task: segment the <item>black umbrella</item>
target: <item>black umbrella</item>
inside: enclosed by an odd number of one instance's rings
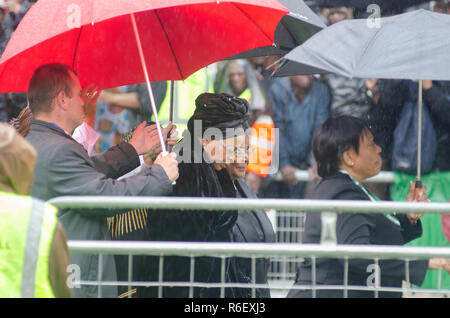
[[[301,0],[277,0],[283,5],[291,11],[291,12],[283,17],[277,26],[274,37],[275,42],[273,46],[267,46],[254,49],[237,54],[226,59],[236,59],[275,55],[283,55],[304,42],[313,35],[326,27],[323,21]]]

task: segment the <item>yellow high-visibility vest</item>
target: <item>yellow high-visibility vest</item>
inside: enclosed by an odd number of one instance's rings
[[[209,74],[207,68],[203,68],[193,74],[183,81],[174,81],[173,118],[173,122],[176,126],[180,137],[187,128],[187,123],[189,119],[193,114],[195,110],[195,99],[202,93],[208,92],[213,93],[213,80]],[[170,116],[170,95],[172,82],[168,82],[166,95],[158,113],[158,118],[162,126],[166,126],[168,124]],[[154,115],[152,115],[152,120],[155,120]]]
[[[238,97],[239,98],[247,100],[247,101],[250,105],[251,101],[251,96],[252,98],[251,90],[248,88],[244,90]]]
[[[258,118],[252,126],[250,141],[250,146],[253,151],[249,158],[249,163],[246,171],[249,172],[255,173],[262,177],[267,177],[272,160],[272,154],[275,143],[274,123],[270,116],[263,115]],[[242,92],[239,97],[246,100],[250,103],[252,95],[250,89],[248,88]]]
[[[273,121],[270,116],[264,115],[258,117],[252,127],[250,139],[250,147],[253,148],[253,152],[249,158],[249,163],[247,168],[247,172],[255,173],[262,177],[266,177],[268,173],[272,161],[273,149],[275,145],[275,133],[274,129],[275,127]]]
[[[49,261],[51,246],[58,220],[56,208],[40,200],[26,196],[22,196],[4,192],[0,192],[0,298],[55,298],[49,276]]]

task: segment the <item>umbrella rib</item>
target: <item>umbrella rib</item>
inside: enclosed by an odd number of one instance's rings
[[[234,2],[230,3],[234,6],[244,15],[256,26],[267,39],[273,43],[274,43],[274,39],[270,38],[262,28],[256,23],[253,20],[248,14],[237,5]]]
[[[286,30],[286,31],[291,37],[292,38],[296,40],[297,40],[294,35],[291,31],[287,26],[284,20],[285,19],[281,19],[280,21],[282,25],[283,25]],[[280,45],[279,48],[285,50],[289,51],[289,50],[293,49],[291,48],[285,47]],[[274,38],[274,43],[275,41],[275,36]],[[296,45],[300,45],[298,44],[296,43]],[[276,46],[278,47],[277,43]]]
[[[156,9],[155,8],[154,12],[164,32],[164,34],[166,38],[170,48],[176,64],[180,75],[182,79],[184,79],[183,74],[180,67],[179,63],[173,48],[172,46],[166,30]]]
[[[75,64],[74,66],[75,62],[76,56],[78,49],[78,47],[80,39],[83,26],[82,24],[80,27],[80,29],[77,39],[75,46],[74,55],[73,57],[72,68],[73,69],[75,70]]]

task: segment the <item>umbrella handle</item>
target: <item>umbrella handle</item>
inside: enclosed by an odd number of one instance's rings
[[[170,105],[169,122],[173,123],[173,119],[174,103],[174,90],[175,82],[172,80],[170,84]],[[172,146],[168,145],[168,147],[167,147],[169,152],[172,152]],[[169,138],[170,132],[169,133],[167,137]]]
[[[423,188],[423,185],[421,180],[416,180],[415,185],[414,196],[414,200],[417,200],[419,195],[420,190]]]
[[[162,132],[154,99],[153,92],[151,87],[147,69],[141,43],[139,34],[135,19],[134,13],[130,14],[132,24],[137,45],[140,59],[144,74],[147,86],[151,104],[152,110],[155,117],[155,121],[160,142],[162,149],[162,154],[163,156],[167,155],[167,152],[163,137]]]
[[[164,150],[163,150],[161,154],[162,157],[166,156],[170,153],[168,151]],[[176,185],[176,181],[174,181],[173,180],[172,185]]]

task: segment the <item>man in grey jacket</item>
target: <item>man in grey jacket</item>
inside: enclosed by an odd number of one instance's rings
[[[156,159],[149,173],[144,176],[135,176],[119,181],[114,179],[137,167],[140,163],[138,155],[148,152],[159,143],[155,130],[142,124],[138,127],[129,143],[122,143],[112,148],[102,155],[90,158],[84,148],[71,137],[72,131],[83,122],[85,101],[93,98],[81,86],[75,71],[63,64],[47,64],[37,69],[31,78],[28,91],[29,105],[34,117],[27,139],[36,149],[38,155],[31,195],[44,200],[66,195],[143,196],[168,195],[172,190],[172,182],[178,178],[178,167],[174,153]],[[59,218],[66,230],[69,240],[109,240],[105,217],[116,215],[121,210],[93,209],[63,209],[59,211]],[[73,254],[70,261],[76,265],[74,275],[79,275],[81,280],[98,281],[98,256],[86,254]],[[116,275],[114,259],[112,255],[103,255],[102,264],[102,281],[116,281]],[[74,297],[97,297],[97,286],[84,285],[79,288],[74,288]],[[101,291],[102,297],[117,297],[116,286],[103,286]]]

